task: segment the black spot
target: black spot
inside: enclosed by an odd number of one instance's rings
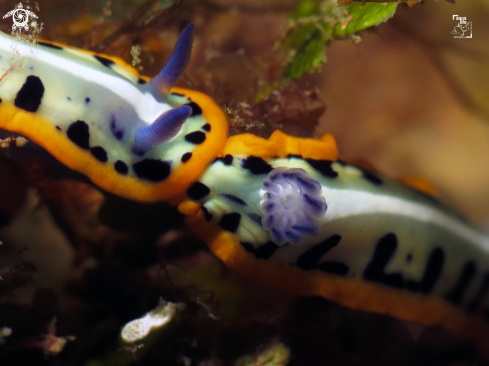
[[[115,63],[111,60],[104,57],[99,56],[95,55],[95,59],[99,61],[102,64],[107,67],[109,67]]]
[[[210,193],[210,189],[204,184],[198,181],[196,181],[189,187],[187,191],[187,195],[192,199],[197,201],[202,199]]]
[[[298,159],[302,159],[302,157],[303,156],[294,154],[290,154],[286,157],[289,159],[293,158]]]
[[[98,146],[90,148],[90,150],[91,154],[98,160],[105,163],[108,159],[107,152],[102,147]]]
[[[211,125],[208,123],[206,123],[206,124],[202,126],[202,129],[208,132],[212,131],[211,130]]]
[[[205,220],[208,222],[210,222],[212,219],[213,215],[210,213],[209,212],[206,207],[202,206],[201,205],[202,212],[203,210]]]
[[[204,142],[206,138],[206,134],[203,132],[199,131],[195,131],[190,133],[185,136],[185,140],[191,143],[196,144],[200,144]]]
[[[338,174],[337,172],[333,170],[332,165],[333,161],[327,160],[323,160],[305,159],[314,169],[318,171],[324,176],[330,178],[335,178],[339,175]]]
[[[245,248],[245,250],[253,254],[258,259],[268,259],[275,253],[278,248],[278,246],[274,243],[272,241],[268,241],[268,242],[256,248],[251,244],[249,243],[243,242],[239,243]]]
[[[171,95],[180,96],[181,97],[185,97],[185,95],[184,94],[176,93],[171,93]]]
[[[423,277],[419,282],[412,280],[407,280],[406,284],[406,288],[411,291],[420,292],[424,294],[429,294],[432,290],[442,271],[444,262],[444,251],[440,248],[435,248],[431,253],[428,259],[425,271]]]
[[[88,105],[90,102],[91,101],[90,98],[86,97],[85,100],[84,99],[86,105]]]
[[[27,77],[25,82],[17,94],[14,103],[16,107],[23,109],[29,112],[36,112],[40,106],[41,102],[45,89],[41,80],[39,77],[31,75]]]
[[[365,270],[363,276],[365,280],[369,281],[378,282],[396,288],[404,288],[404,283],[402,275],[398,273],[388,274],[384,273],[385,268],[396,251],[398,243],[396,235],[391,232],[380,239],[376,246],[373,257]]]
[[[216,158],[214,161],[214,163],[218,161],[222,161],[224,165],[228,165],[228,166],[232,164],[233,160],[233,156],[229,154],[228,154],[223,157]]]
[[[90,137],[88,124],[83,121],[79,120],[74,122],[68,127],[67,134],[68,138],[74,143],[81,148],[85,149],[89,149],[89,137]]]
[[[230,232],[235,233],[238,229],[241,218],[241,214],[240,214],[236,212],[231,212],[233,213],[229,213],[222,216],[218,224],[223,229]]]
[[[454,288],[445,295],[445,299],[450,302],[456,305],[461,303],[466,290],[468,286],[475,276],[476,274],[476,264],[472,261],[468,261],[464,266],[464,267],[457,283]]]
[[[349,272],[349,267],[345,264],[341,262],[331,261],[329,262],[324,262],[319,264],[317,268],[327,273],[341,275],[345,275]]]
[[[188,153],[183,154],[181,158],[181,162],[184,163],[188,161],[192,156],[192,153],[190,152],[186,152]]]
[[[268,259],[275,253],[278,248],[278,247],[274,242],[270,241],[269,240],[266,244],[262,245],[255,249],[255,257],[258,259]]]
[[[141,156],[145,155],[148,150],[144,150],[137,146],[138,145],[133,145],[131,148],[131,152],[135,155],[143,157]]]
[[[146,179],[155,182],[159,182],[164,180],[170,175],[171,169],[171,163],[166,161],[159,160],[153,159],[145,159],[141,161],[132,165],[132,167],[137,176],[140,178]]]
[[[345,162],[339,159],[335,161],[337,162],[337,163],[344,167],[349,165]]]
[[[383,180],[375,174],[366,170],[359,168],[362,172],[362,175],[364,179],[375,185],[381,185],[383,182]]]
[[[49,43],[41,41],[38,41],[37,43],[43,46],[54,49],[62,50],[63,48],[59,46]]]
[[[236,203],[242,205],[246,206],[247,204],[244,200],[234,195],[228,194],[222,194],[222,196],[223,196],[231,201]]]
[[[126,163],[120,160],[117,160],[114,165],[114,169],[119,173],[123,175],[126,175],[128,172],[128,167]]]
[[[73,100],[71,98],[71,97],[68,96],[67,99],[69,101]]]
[[[62,131],[61,127],[60,126],[56,126],[56,129],[60,131]]]
[[[320,243],[312,247],[299,256],[296,265],[300,268],[306,270],[310,270],[318,267],[320,261],[324,254],[328,252],[337,245],[341,240],[341,235],[333,235]]]
[[[144,79],[140,78],[139,77],[137,83],[140,84],[146,84],[147,83]]]
[[[9,221],[9,217],[7,215],[0,211],[0,228],[4,227],[4,226],[8,225]]]
[[[261,221],[262,217],[258,214],[254,213],[249,213],[248,216],[250,219],[256,223],[261,226]]]
[[[406,260],[405,258],[406,263],[411,263],[412,259],[412,257],[413,257],[411,253],[409,253],[408,255],[407,253]]]
[[[474,296],[468,307],[468,311],[472,313],[473,312],[477,311],[480,305],[480,304],[486,295],[489,289],[489,273],[485,273],[483,277],[481,285],[479,289],[475,295]]]
[[[0,98],[0,102],[1,104],[3,100],[1,99],[3,98]]]
[[[111,114],[110,117],[110,128],[113,135],[116,139],[120,141],[123,139],[124,135],[124,131],[117,126],[117,121],[114,114]]]
[[[186,105],[190,106],[192,110],[191,116],[201,115],[202,114],[202,110],[200,106],[194,102],[192,101],[186,104]]]
[[[267,163],[266,161],[259,157],[254,156],[250,156],[247,158],[242,160],[241,165],[243,169],[248,169],[251,173],[256,175],[269,173],[273,170],[272,166]]]

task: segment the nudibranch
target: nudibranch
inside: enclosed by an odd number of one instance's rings
[[[207,243],[214,254],[235,270],[301,295],[318,295],[350,307],[387,314],[416,322],[443,326],[451,330],[487,337],[489,329],[489,242],[487,234],[464,220],[452,210],[427,195],[401,183],[340,161],[333,136],[326,135],[319,139],[298,138],[276,131],[267,140],[248,133],[229,137],[226,119],[221,109],[207,95],[174,86],[190,60],[194,25],[189,25],[179,38],[167,64],[157,76],[150,80],[140,77],[136,71],[119,59],[42,41],[34,50],[19,43],[13,53],[13,39],[0,33],[0,128],[26,137],[40,146],[66,166],[85,175],[104,190],[138,201],[168,201],[187,216],[186,223]]]

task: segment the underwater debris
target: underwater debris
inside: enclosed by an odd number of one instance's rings
[[[140,341],[148,336],[153,331],[160,328],[168,323],[174,316],[177,310],[183,310],[184,304],[180,303],[172,303],[166,302],[160,297],[159,305],[154,309],[141,318],[133,320],[126,324],[121,331],[121,338],[126,343],[133,343],[137,341]]]
[[[0,345],[6,344],[5,343],[5,338],[10,336],[12,333],[12,329],[8,327],[4,327],[0,328]]]
[[[42,336],[44,339],[44,353],[46,357],[50,356],[54,356],[58,354],[63,350],[65,346],[68,341],[73,341],[77,338],[75,336],[71,336],[61,337],[56,336],[56,323],[57,319],[55,316],[50,323],[48,330],[48,334]]]
[[[290,357],[290,349],[280,342],[274,342],[266,347],[265,349],[257,354],[251,355],[245,355],[240,358],[235,362],[235,366],[283,366],[287,365]]]

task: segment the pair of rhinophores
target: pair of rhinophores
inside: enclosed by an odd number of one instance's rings
[[[39,42],[35,49],[17,42],[18,55],[12,51],[13,39],[0,33],[0,128],[24,136],[42,147],[66,166],[85,175],[104,190],[138,201],[166,201],[175,205],[187,216],[186,222],[228,266],[267,283],[303,295],[318,295],[350,307],[388,314],[412,321],[443,326],[456,332],[468,332],[477,337],[487,337],[489,325],[489,239],[485,234],[430,197],[398,182],[339,161],[334,140],[329,134],[317,139],[297,138],[275,131],[268,140],[249,134],[228,137],[227,121],[222,111],[207,95],[174,86],[190,61],[194,27],[191,23],[182,33],[169,60],[158,75],[148,81],[121,60],[48,42]]]

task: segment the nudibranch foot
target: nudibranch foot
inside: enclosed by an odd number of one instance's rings
[[[263,183],[261,193],[262,200],[260,205],[263,215],[261,222],[263,227],[270,232],[273,242],[280,246],[288,242],[292,244],[301,244],[307,236],[319,236],[322,219],[327,209],[326,201],[322,194],[321,184],[310,176],[304,169],[278,167],[273,169]]]

